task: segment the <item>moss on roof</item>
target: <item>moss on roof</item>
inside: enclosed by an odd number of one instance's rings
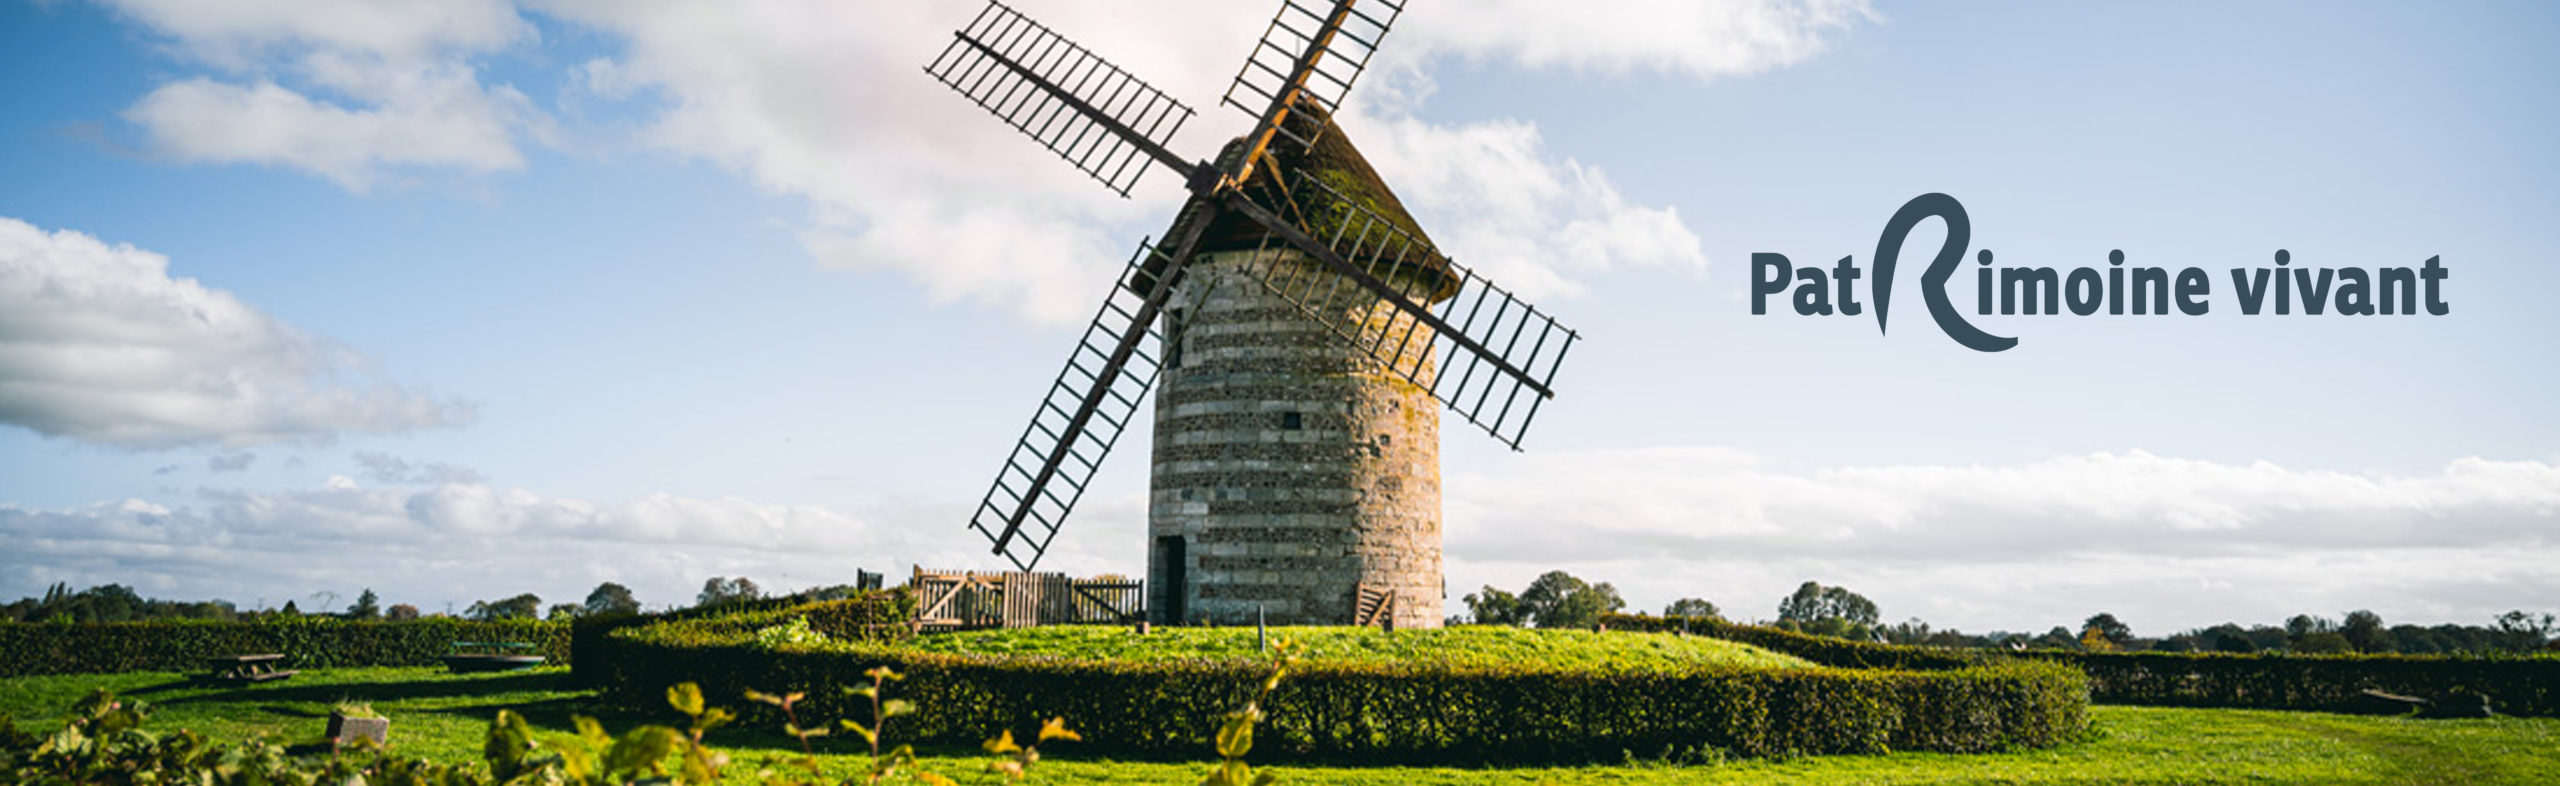
[[[1420,276],[1432,301],[1453,295],[1459,284],[1448,262],[1339,126],[1322,127],[1328,123],[1320,110],[1304,109],[1292,113],[1287,121],[1292,132],[1317,139],[1313,146],[1303,146],[1287,135],[1275,135],[1262,166],[1258,166],[1241,187],[1254,202],[1265,205],[1285,205],[1282,216],[1296,222],[1300,229],[1321,240],[1333,238],[1350,214],[1349,208],[1303,194],[1291,200],[1288,185],[1303,189],[1302,179],[1318,180],[1408,234],[1424,247],[1401,254],[1391,247],[1385,255],[1402,261],[1387,271],[1392,276]],[[1268,242],[1275,246],[1285,245],[1256,222],[1241,213],[1220,208],[1211,212],[1196,253],[1258,249]],[[1220,169],[1230,168],[1243,153],[1246,140],[1240,137],[1229,142],[1220,154]],[[1177,237],[1188,221],[1203,220],[1194,210],[1177,217],[1165,237]],[[1379,251],[1365,248],[1365,253],[1351,262],[1367,266]]]

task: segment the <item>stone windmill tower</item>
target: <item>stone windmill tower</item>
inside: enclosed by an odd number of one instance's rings
[[[1439,253],[1330,116],[1402,8],[1389,0],[1288,0],[1223,100],[1255,118],[1253,129],[1227,145],[1215,162],[1187,163],[1164,146],[1194,111],[998,2],[992,2],[926,70],[1124,196],[1152,161],[1181,173],[1192,195],[1160,244],[1140,244],[969,523],[1020,571],[1034,565],[1159,376],[1148,536],[1151,617],[1162,622],[1250,622],[1438,626],[1442,604],[1438,429],[1441,404],[1516,450],[1576,333]]]

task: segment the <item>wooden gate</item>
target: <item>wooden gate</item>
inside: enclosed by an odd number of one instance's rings
[[[1089,623],[1131,623],[1144,619],[1143,582],[1135,579],[1105,578],[1075,579],[1059,573],[931,571],[918,567],[910,583],[918,603],[913,625],[917,631]]]

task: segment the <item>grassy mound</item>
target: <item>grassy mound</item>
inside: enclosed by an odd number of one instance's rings
[[[1915,750],[1955,753],[2057,745],[2087,730],[2087,678],[2077,670],[2053,664],[2005,663],[1949,669],[1850,669],[1818,665],[1737,642],[1683,635],[1485,628],[1392,632],[1345,628],[1282,628],[1302,657],[1267,697],[1254,751],[1370,762],[1589,761],[1669,748],[1708,748],[1743,757]],[[907,733],[934,742],[976,742],[993,729],[1035,728],[1048,718],[1071,718],[1092,749],[1152,755],[1206,749],[1225,717],[1267,685],[1275,663],[1254,647],[1252,629],[1167,629],[1144,635],[1115,627],[1063,627],[908,638],[878,636],[870,615],[887,607],[845,600],[682,619],[639,619],[594,636],[575,658],[579,675],[613,702],[636,708],[662,701],[668,686],[695,681],[707,695],[743,695],[748,690],[804,693],[803,718],[858,717],[869,705],[847,694],[871,667],[887,666],[907,676],[893,691],[915,709],[900,720]]]
[[[1383,631],[1344,627],[1282,627],[1270,629],[1271,638],[1291,640],[1304,663],[1479,668],[1538,668],[1582,672],[1657,671],[1720,667],[1763,669],[1810,668],[1808,661],[1745,644],[1706,637],[1659,634],[1596,633],[1578,630],[1532,630],[1493,626],[1466,626],[1434,630]],[[1130,662],[1194,661],[1263,661],[1254,630],[1242,628],[1163,628],[1141,636],[1127,628],[1104,626],[1052,626],[1035,628],[978,631],[922,636],[900,645],[907,650],[956,655],[1057,658]]]

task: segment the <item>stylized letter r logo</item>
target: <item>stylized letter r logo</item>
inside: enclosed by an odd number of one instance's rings
[[[1937,216],[1946,226],[1946,238],[1922,278],[1924,297],[1934,320],[1949,337],[1968,348],[1985,352],[1997,352],[2016,346],[2016,338],[1995,336],[1971,326],[1948,299],[1943,286],[1959,267],[1970,236],[1969,218],[1961,204],[1949,195],[1934,192],[1915,197],[1898,210],[1881,233],[1874,256],[1874,297],[1880,334],[1885,331],[1898,254],[1909,232],[1924,219]]]

